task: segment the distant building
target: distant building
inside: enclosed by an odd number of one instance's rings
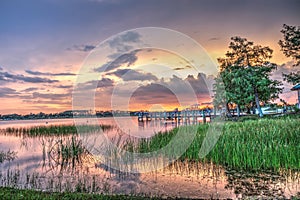
[[[290,90],[295,91],[299,92],[298,93],[298,100],[297,98],[298,102],[298,107],[300,110],[300,83],[296,85]]]
[[[73,116],[77,116],[88,115],[90,114],[89,110],[66,110],[68,111],[63,111],[65,112],[61,113],[61,115],[73,117]]]

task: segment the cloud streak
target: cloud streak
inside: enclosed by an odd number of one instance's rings
[[[13,97],[11,96],[15,97],[13,96],[20,94],[15,90],[7,87],[4,87],[0,88],[0,98]]]
[[[76,90],[74,91],[82,92],[80,91],[84,92],[88,90],[92,90],[98,88],[109,88],[113,86],[114,86],[114,81],[108,78],[103,78],[100,80],[86,81],[88,82],[78,84]]]
[[[73,45],[73,47],[67,48],[67,50],[74,51],[89,52],[97,47],[93,45]]]
[[[106,63],[100,67],[93,70],[96,72],[106,72],[111,71],[115,69],[121,67],[119,66],[126,65],[124,66],[129,67],[131,66],[136,62],[138,58],[136,54],[140,51],[138,50],[137,50],[129,53],[123,54],[114,60]]]
[[[148,106],[152,104],[161,104],[166,105],[179,106],[179,100],[181,101],[180,104],[185,105],[191,105],[197,103],[196,101],[201,102],[206,101],[204,102],[210,101],[209,85],[207,85],[208,79],[205,74],[198,73],[197,77],[190,75],[185,79],[175,76],[168,80],[161,79],[157,81],[147,84],[140,86],[133,92],[128,84],[121,86],[114,91],[115,95],[119,97],[121,102],[122,97],[126,96],[132,92],[134,93],[131,96],[131,103],[138,105]]]
[[[58,86],[57,87],[57,88],[64,89],[69,89],[73,88],[73,85],[60,85]]]
[[[119,53],[122,53],[127,52],[133,49],[133,48],[132,44],[141,42],[140,37],[141,39],[141,35],[138,33],[133,31],[129,31],[125,33],[109,41],[108,40],[109,47],[115,50]]]
[[[0,72],[0,79],[1,81],[12,82],[19,82],[36,83],[53,83],[60,82],[57,80],[53,80],[45,78],[35,77],[31,77],[18,74],[14,74],[6,72]]]
[[[191,66],[187,65],[184,67],[178,67],[174,68],[175,71],[184,70],[184,69],[188,69],[193,68]]]
[[[32,87],[25,89],[20,92],[25,92],[26,93],[35,91],[39,89],[40,88],[35,87]]]
[[[132,80],[140,81],[151,80],[155,81],[159,79],[154,75],[151,73],[145,73],[134,70],[128,69],[118,69],[117,71],[106,74],[109,75],[114,75],[118,77],[123,79],[125,81],[134,81]]]
[[[76,74],[72,73],[58,73],[42,72],[29,70],[25,70],[26,73],[33,75],[49,76],[76,76]]]
[[[207,39],[210,41],[214,41],[222,39],[218,37],[214,37]]]
[[[69,98],[71,97],[70,93],[62,93],[64,94],[58,93],[43,93],[35,92],[32,94],[32,98],[37,99],[41,99],[39,98],[44,99],[59,100],[63,100],[69,97]]]
[[[26,103],[37,104],[47,104],[50,105],[48,104],[52,105],[50,104],[61,105],[70,106],[72,102],[69,100],[65,101],[59,100],[33,100],[27,99],[22,101]]]

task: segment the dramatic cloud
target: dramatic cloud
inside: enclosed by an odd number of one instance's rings
[[[75,101],[73,101],[73,106],[77,107],[77,106],[81,107],[82,106],[86,108],[87,104],[88,106],[90,104],[86,102],[90,102],[92,99],[99,107],[99,103],[101,105],[101,109],[109,109],[109,108],[111,101],[110,101],[112,94],[113,89],[114,81],[108,78],[102,78],[101,80],[97,80],[87,81],[88,82],[78,84],[74,89],[73,94],[73,99],[75,99]],[[105,105],[104,107],[102,106]]]
[[[277,67],[277,70],[274,71],[272,75],[272,78],[277,80],[281,80],[283,79],[282,74],[285,73],[283,74],[288,74],[292,72],[295,72],[300,71],[300,66],[293,66],[294,63],[291,61],[289,62],[288,62]]]
[[[192,67],[188,65],[184,67],[179,67],[173,69],[177,71],[181,70],[193,68]]]
[[[109,46],[113,49],[120,53],[128,52],[129,51],[133,49],[132,43],[136,43],[140,42],[141,35],[140,37],[139,33],[133,31],[129,31],[109,41],[108,42]]]
[[[207,84],[207,79],[205,74],[201,73],[199,73],[197,77],[197,78],[192,77],[194,76],[189,75],[185,80],[189,82],[195,92],[198,97],[203,97],[203,95],[209,95],[209,86]]]
[[[104,79],[99,80],[97,84],[97,88],[110,87],[114,85],[114,83],[111,79],[107,78],[102,78]]]
[[[56,87],[58,88],[65,89],[69,89],[73,88],[73,85],[60,85]]]
[[[129,31],[114,38],[108,41],[108,46],[112,49],[112,53],[106,57],[110,60],[110,61],[95,69],[93,70],[96,72],[102,72],[106,71],[107,72],[115,69],[123,65],[125,65],[128,67],[132,65],[136,62],[138,58],[136,55],[140,50],[134,50],[134,46],[137,43],[141,42],[139,33],[133,31]]]
[[[186,68],[180,67],[176,67],[178,68],[174,68],[174,70],[179,71],[180,70],[184,70]]]
[[[96,72],[102,72],[106,71],[107,72],[115,69],[121,67],[119,66],[126,65],[128,67],[129,67],[135,63],[137,61],[138,57],[136,55],[138,51],[137,49],[137,51],[133,51],[129,53],[123,54],[116,59],[110,62],[108,62],[100,67],[93,70]]]
[[[73,85],[51,85],[52,88],[57,89],[55,88],[62,89],[72,89],[73,87]],[[41,88],[33,87],[29,87],[29,88],[19,91],[22,92],[30,92],[38,90],[45,90],[45,87]]]
[[[35,92],[32,94],[32,98],[37,99],[41,98],[42,99],[60,100],[64,100],[69,97],[70,97],[72,96],[68,93],[63,94],[55,93],[43,93]]]
[[[19,94],[20,93],[16,92],[16,90],[10,88],[4,87],[2,88],[0,88],[0,98],[11,97]]]
[[[153,80],[155,81],[159,79],[151,73],[145,73],[134,70],[128,69],[118,69],[117,71],[109,73],[108,75],[114,75],[118,77],[123,79],[125,81],[129,81],[136,80],[140,81],[149,80]]]
[[[155,104],[168,104],[172,105],[173,104],[177,104],[178,102],[176,95],[168,88],[160,84],[152,83],[145,86],[143,86],[139,87],[136,91],[135,90],[132,96],[132,100],[134,103],[141,104],[150,104],[148,105]]]
[[[54,83],[59,81],[57,80],[53,80],[45,78],[35,77],[30,77],[22,75],[14,74],[6,72],[0,72],[0,80],[10,82],[14,82],[18,81],[32,83]]]
[[[76,76],[76,74],[72,73],[55,73],[45,72],[33,71],[29,70],[25,70],[25,72],[32,75],[36,75],[49,76]]]
[[[288,83],[285,81],[283,81],[283,77],[282,74],[288,74],[292,72],[297,73],[295,72],[300,71],[300,66],[293,66],[294,63],[291,61],[277,67],[277,70],[274,71],[271,77],[272,79],[282,81],[283,85],[283,93],[279,96],[289,102],[290,102],[294,103],[296,95],[295,92],[291,91],[291,89],[293,86],[292,84]]]
[[[179,97],[185,101],[182,103],[197,103],[195,102],[189,102],[192,98],[193,94],[200,102],[206,101],[210,98],[209,87],[207,84],[211,83],[207,79],[206,74],[199,73],[196,78],[190,75],[185,79],[175,76],[169,80],[162,79],[154,83],[151,83],[140,87],[136,90],[132,96],[134,102],[142,104],[143,103],[151,104],[155,103],[174,104],[177,102],[177,97]],[[122,92],[127,93],[131,91],[117,91],[118,94],[122,95]]]
[[[29,92],[30,92],[38,90],[39,88],[34,87],[30,87],[30,88],[25,89],[20,92],[26,92],[24,93]]]
[[[113,80],[112,80],[108,78],[104,78],[100,80],[87,81],[89,82],[87,82],[78,84],[76,90],[77,91],[85,91],[94,89],[99,88],[106,88],[114,86],[114,84]]]
[[[4,70],[2,69],[4,68],[0,67],[0,71]]]
[[[278,40],[283,38],[280,30],[284,22],[294,26],[299,20],[299,0],[284,1],[276,0],[271,2],[258,0],[232,1],[213,1],[171,0],[159,1],[87,0],[78,0],[71,3],[67,1],[18,1],[18,8],[15,1],[5,1],[0,3],[1,17],[1,40],[0,79],[0,87],[14,88],[19,92],[30,87],[37,87],[39,90],[29,92],[40,92],[50,90],[54,93],[58,92],[71,91],[71,80],[66,80],[69,76],[65,77],[53,76],[49,73],[70,72],[76,73],[87,52],[96,50],[94,41],[100,42],[122,30],[150,25],[157,27],[164,27],[182,32],[193,39],[207,49],[208,53],[215,62],[217,57],[222,57],[228,48],[228,43],[231,37],[237,34],[246,37],[252,41],[271,46],[274,50],[274,56],[272,61],[281,63],[288,59],[280,51]],[[153,38],[158,43],[166,37],[162,35],[154,35],[149,32],[139,35],[136,30],[119,34],[116,38],[106,40],[107,56],[104,60],[91,59],[91,65],[86,64],[90,73],[94,72],[92,68],[96,68],[106,63],[104,70],[98,68],[99,72],[104,72],[106,67],[120,55],[125,54],[140,47],[152,45],[143,43],[144,39]],[[159,61],[153,64],[159,64],[161,53],[145,55],[137,54],[138,58],[125,60],[121,68],[134,68],[126,66],[132,63],[143,65],[159,56]],[[48,66],[37,70],[45,73],[37,75],[25,73],[25,69],[35,72],[35,68],[26,68],[26,66]],[[2,105],[9,105],[7,109],[14,111],[23,112],[23,109],[15,108],[14,101],[9,99]],[[173,87],[177,86],[184,93],[182,80],[178,82],[165,80],[164,85],[169,84]],[[179,74],[188,74],[182,69],[184,65],[173,65],[177,60],[170,59],[170,66],[177,67],[176,72],[184,72]],[[197,91],[201,91],[196,84],[200,82],[195,74],[194,79],[190,77],[193,86]],[[178,49],[186,50],[191,55],[197,55],[194,48],[186,48],[181,45]],[[117,71],[121,62],[114,62],[112,66],[113,70],[106,73]],[[25,104],[21,106],[26,112],[34,106]],[[45,111],[58,110],[58,106],[51,106]],[[170,77],[171,73],[166,72],[157,77]],[[152,73],[160,71],[159,66],[154,66]],[[69,71],[55,71],[61,69],[67,69],[66,65],[70,65]],[[113,84],[105,81],[99,85],[112,85]],[[101,100],[108,96],[101,91]],[[281,71],[274,75],[281,79]],[[290,96],[297,96],[296,92],[290,92]],[[159,97],[159,94],[152,92],[153,97]],[[91,75],[84,81],[93,80]],[[289,91],[291,86],[287,86],[285,90]],[[166,55],[163,60],[169,61]],[[154,82],[160,84],[159,79]],[[93,83],[98,87],[98,82]],[[113,5],[112,2],[120,2]],[[147,80],[140,84],[146,84]],[[182,44],[183,42],[175,41]],[[67,46],[70,51],[66,50]]]
[[[73,45],[73,47],[69,48],[66,49],[68,50],[72,50],[77,51],[88,52],[94,49],[95,48],[97,47],[93,45]]]
[[[96,106],[99,110],[104,109],[126,109],[128,106],[128,100],[130,109],[147,109],[156,104],[160,104],[167,107],[176,107],[180,106],[179,103],[183,106],[188,106],[197,103],[211,102],[211,96],[209,92],[209,87],[212,77],[208,77],[204,74],[199,74],[196,76],[189,76],[185,78],[174,76],[168,79],[151,80],[151,82],[122,81],[115,85],[111,79],[102,79],[99,81],[90,81],[85,83],[79,84],[75,94],[81,99],[81,102],[88,101],[93,97],[89,96],[91,91],[98,87],[100,89],[95,91]],[[109,74],[112,75],[119,76],[123,79],[126,73],[130,74],[130,71],[126,69],[121,71],[120,69]]]

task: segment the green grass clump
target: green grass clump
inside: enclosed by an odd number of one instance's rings
[[[10,151],[10,150],[6,152],[0,151],[0,163],[2,163],[2,162],[7,160],[8,161],[14,160],[16,157],[16,152],[12,151]]]
[[[155,199],[160,199],[158,198],[154,198],[144,197],[125,195],[109,195],[97,194],[77,193],[73,193],[67,192],[63,193],[45,192],[30,190],[15,189],[13,188],[0,187],[0,199],[5,200],[23,200],[28,199],[37,200],[41,199],[48,200],[74,200],[72,199],[81,200],[113,200],[126,200]]]
[[[114,127],[110,125],[105,125],[100,125],[60,125],[40,126],[35,126],[24,128],[25,127],[17,128],[11,127],[4,129],[0,130],[0,132],[4,133],[5,134],[11,134],[19,136],[27,136],[32,137],[45,135],[49,136],[54,135],[68,135],[80,133],[84,133],[100,131],[105,131],[110,129]]]
[[[210,152],[203,158],[199,157],[199,152],[206,134],[212,134],[216,124],[199,124],[196,136],[191,144],[181,157],[182,160],[198,161],[211,162],[225,166],[238,169],[255,170],[269,169],[273,170],[286,169],[300,170],[300,126],[299,119],[283,118],[285,119],[270,119],[252,120],[241,122],[227,122],[220,130],[220,136],[216,144]],[[176,134],[179,129],[175,129],[165,133],[159,133],[151,138],[141,141],[135,149],[139,152],[151,152],[160,149],[168,144]],[[180,148],[180,144],[178,144],[178,148]]]
[[[51,151],[48,153],[52,154],[54,154],[56,159],[62,166],[66,166],[71,163],[73,167],[74,167],[76,163],[81,163],[82,159],[82,156],[88,155],[89,153],[83,144],[81,139],[74,135],[73,134],[71,138],[64,139],[60,139],[57,143],[57,144],[53,146],[53,152]]]
[[[277,170],[281,168],[288,169],[300,169],[300,154],[299,156],[300,148],[300,131],[299,120],[285,119],[262,119],[264,120],[252,121],[248,121],[241,123],[231,123],[225,124],[222,134],[217,144],[210,154],[206,157],[214,162],[227,166],[236,168],[253,169],[255,170],[260,169],[270,169]]]

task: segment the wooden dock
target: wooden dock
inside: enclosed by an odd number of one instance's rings
[[[155,120],[159,120],[170,121],[186,123],[192,123],[201,122],[205,123],[211,121],[211,111],[209,110],[184,110],[182,111],[174,111],[154,112],[139,112],[138,115],[138,120],[139,122]]]

